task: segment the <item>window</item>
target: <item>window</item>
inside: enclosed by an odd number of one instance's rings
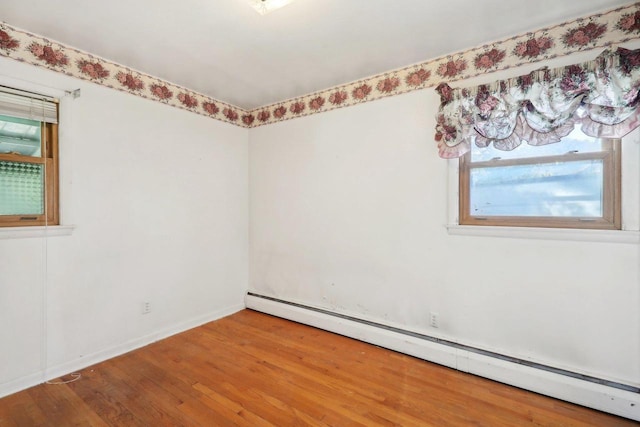
[[[59,224],[58,195],[58,148],[57,101],[48,98],[7,88],[0,87],[0,227],[8,227],[54,225]]]
[[[620,139],[597,139],[585,135],[577,128],[560,142],[542,146],[531,146],[525,143],[510,151],[501,151],[494,148],[492,144],[483,148],[472,145],[471,150],[460,158],[459,224],[465,225],[517,226],[530,227],[604,229],[621,229],[620,172]]]

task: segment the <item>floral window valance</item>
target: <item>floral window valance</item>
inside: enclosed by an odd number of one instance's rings
[[[531,145],[542,145],[557,142],[572,131],[576,123],[588,136],[615,138],[622,137],[640,125],[639,93],[640,85],[640,51],[619,48],[615,51],[606,50],[593,61],[560,68],[538,70],[526,75],[485,85],[469,88],[451,88],[444,82],[436,88],[442,100],[437,117],[436,136],[440,156],[444,158],[457,158],[467,152],[472,144],[483,147],[493,144],[495,148],[502,150],[512,150],[524,141]]]

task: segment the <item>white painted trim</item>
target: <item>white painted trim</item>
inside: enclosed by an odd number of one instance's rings
[[[556,398],[635,420],[640,421],[640,394],[622,390],[562,375],[463,350],[405,335],[374,326],[258,297],[247,295],[245,301],[248,308],[336,333],[397,351],[435,363]]]
[[[615,243],[636,244],[640,244],[640,232],[636,231],[606,230],[598,230],[546,228],[514,227],[480,226],[449,224],[446,227],[450,235],[490,237],[554,240],[575,241],[587,241],[596,242]]]
[[[48,368],[44,372],[40,371],[0,384],[0,398],[64,375],[74,372],[145,346],[168,337],[235,313],[245,308],[244,304],[237,304],[232,306],[209,313],[171,326],[149,334],[97,352]]]
[[[43,383],[43,373],[39,371],[34,373],[26,375],[16,379],[4,383],[0,385],[0,398],[4,397],[9,395],[26,389],[33,386]]]
[[[33,226],[0,228],[0,240],[5,239],[32,238],[67,236],[71,235],[76,226],[73,225],[61,225],[57,226]]]

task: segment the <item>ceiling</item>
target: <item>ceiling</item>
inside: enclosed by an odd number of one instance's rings
[[[327,0],[298,0],[283,8],[261,16],[244,0],[1,0],[0,5],[0,21],[80,49],[245,109],[251,109],[466,49],[631,3],[627,0]]]

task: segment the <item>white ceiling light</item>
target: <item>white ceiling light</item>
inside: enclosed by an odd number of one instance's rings
[[[256,11],[262,15],[266,14],[272,11],[287,5],[295,0],[249,0],[249,3],[253,6]]]

